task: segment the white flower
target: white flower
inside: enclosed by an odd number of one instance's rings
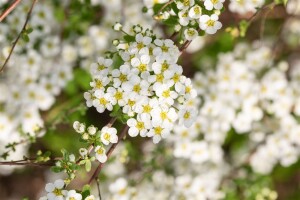
[[[63,190],[64,185],[65,185],[63,180],[59,179],[52,183],[47,183],[45,187],[46,192],[48,192],[47,197],[50,200],[63,200],[65,197],[67,191],[65,190]]]
[[[226,0],[205,0],[204,5],[207,10],[212,10],[214,8],[218,10],[222,9],[223,5],[223,2]]]
[[[202,15],[200,18],[200,28],[206,32],[206,33],[211,34],[215,34],[217,30],[219,30],[222,26],[222,25],[218,20],[218,15],[214,14],[210,16],[206,15]]]
[[[190,18],[188,14],[188,10],[183,10],[178,13],[179,19],[179,21],[180,25],[185,26],[187,26],[189,24],[190,20]]]
[[[189,17],[193,18],[194,19],[199,19],[202,13],[202,10],[200,6],[198,5],[194,5],[196,6],[191,7],[189,11]]]
[[[122,24],[118,23],[116,23],[113,27],[115,31],[119,31],[122,30]]]
[[[97,63],[92,63],[91,66],[91,73],[93,76],[98,75],[100,75],[100,77],[104,77],[107,76],[108,73],[111,66],[113,62],[111,59],[106,59],[102,57],[100,57],[97,59]]]
[[[185,9],[190,7],[194,5],[195,3],[195,1],[193,0],[183,0],[185,1],[181,0],[176,0],[175,3],[177,4],[177,8],[180,9]]]
[[[117,143],[118,139],[117,134],[117,130],[114,128],[112,128],[105,126],[101,129],[101,140],[103,144],[108,145],[110,143]]]
[[[87,129],[88,133],[91,135],[95,135],[97,131],[97,128],[96,127],[92,125],[91,127],[90,125]]]
[[[151,128],[150,130],[147,134],[148,137],[152,137],[154,145],[155,144],[157,144],[162,138],[166,138],[170,133],[170,129],[162,127],[163,126],[157,125],[159,126],[153,126],[152,130]]]
[[[80,133],[84,133],[85,131],[85,125],[84,124],[77,121],[76,120],[73,124],[73,127],[76,132]]]
[[[188,40],[192,40],[196,38],[197,38],[198,34],[197,30],[193,28],[189,28],[185,30],[184,33],[186,39]]]
[[[83,200],[95,200],[96,199],[94,195],[90,195],[88,196]]]
[[[143,137],[145,137],[147,134],[148,129],[150,129],[151,128],[150,117],[148,119],[144,120],[142,120],[138,115],[137,119],[132,118],[127,121],[127,125],[130,127],[128,133],[131,137],[134,137],[138,135],[139,134]]]
[[[105,163],[107,160],[106,149],[105,151],[104,147],[100,146],[97,146],[95,149],[95,151],[96,155],[95,155],[97,160],[102,163]]]
[[[174,99],[176,99],[178,95],[175,91],[171,91],[173,90],[168,86],[169,85],[163,84],[159,87],[155,89],[157,90],[155,91],[157,96],[159,97],[159,101],[163,103],[166,103],[171,106],[172,105],[174,104]]]
[[[81,200],[82,199],[82,195],[79,193],[78,194],[75,190],[72,190],[68,191],[68,192],[66,196],[66,200]]]
[[[190,127],[195,120],[197,115],[197,111],[193,109],[187,108],[189,109],[184,109],[180,110],[178,114],[179,120],[179,124],[184,124],[185,127]]]
[[[101,113],[105,111],[105,109],[109,110],[110,112],[113,108],[113,107],[111,103],[111,95],[109,93],[105,93],[101,90],[97,90],[94,94],[95,94],[96,99],[93,100],[93,106],[95,106],[98,112]]]

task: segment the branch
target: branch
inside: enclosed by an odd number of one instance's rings
[[[16,0],[0,15],[0,22],[2,22],[11,11],[15,9],[15,7],[22,1],[20,0]]]
[[[107,155],[107,159],[109,159],[112,153],[121,140],[122,139],[124,138],[129,128],[127,125],[125,125],[118,139],[117,143],[115,143],[111,146],[106,155]],[[89,184],[91,184],[92,181],[95,180],[104,165],[104,163],[100,163],[93,174],[88,183]]]
[[[16,45],[24,31],[25,30],[31,15],[33,8],[37,1],[38,0],[33,0],[33,2],[28,13],[24,24],[21,30],[16,39],[13,43],[13,45],[9,53],[9,54],[0,70],[0,73],[2,73],[11,56]]]

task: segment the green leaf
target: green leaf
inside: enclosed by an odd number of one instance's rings
[[[30,39],[27,33],[23,33],[21,36],[22,38],[26,43],[30,41]]]
[[[91,190],[90,185],[89,186],[88,184],[84,186],[82,190],[82,199],[84,199],[88,196],[90,195],[90,188]]]
[[[123,38],[126,42],[131,43],[129,42],[134,42],[135,41],[135,37],[130,35],[124,35]]]
[[[155,4],[153,7],[154,15],[158,14],[158,13],[160,10],[164,5],[165,4]]]
[[[60,173],[59,172],[63,171],[63,168],[62,168],[58,166],[55,166],[51,167],[51,170],[56,173]]]
[[[245,37],[247,31],[249,26],[249,22],[245,21],[247,20],[242,20],[239,24],[240,35],[241,37]]]
[[[163,23],[170,26],[174,26],[178,24],[178,20],[177,17],[173,16],[170,16],[168,19],[163,21]]]

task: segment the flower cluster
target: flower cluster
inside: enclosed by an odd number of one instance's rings
[[[239,13],[237,14],[244,15],[250,12],[255,12],[264,5],[265,1],[266,0],[259,0],[255,1],[251,0],[230,0],[229,6],[229,10],[232,12]]]
[[[45,187],[45,189],[47,193],[47,195],[40,198],[39,200],[82,200],[82,195],[74,190],[69,190],[69,191],[64,188],[65,186],[65,184],[63,180],[62,179],[58,179],[53,183],[47,183]],[[86,200],[90,200],[92,199],[86,198],[84,199]]]
[[[175,29],[179,30],[184,26],[183,32],[186,40],[192,40],[196,38],[199,34],[202,31],[208,34],[215,34],[222,26],[221,22],[219,22],[219,16],[223,7],[224,0],[207,0],[203,1],[187,0],[176,0],[170,3],[171,2],[160,1],[160,2],[144,0],[145,4],[150,11],[155,10],[156,3],[160,3],[159,4],[161,8],[158,12],[156,17],[163,20],[172,22],[175,21],[176,23]],[[165,8],[165,4],[170,4],[170,5]]]
[[[41,136],[46,132],[43,130],[44,122],[39,111],[47,111],[55,102],[56,97],[66,85],[73,75],[73,65],[76,58],[76,54],[72,57],[66,52],[75,51],[70,40],[65,40],[64,43],[60,43],[59,32],[59,24],[53,14],[53,7],[47,3],[35,4],[29,23],[25,31],[27,35],[23,36],[29,40],[27,43],[22,37],[18,42],[9,61],[0,76],[0,89],[1,93],[0,102],[0,130],[1,134],[0,139],[0,156],[5,150],[5,144],[25,140],[29,137]],[[32,1],[24,1],[11,13],[6,17],[4,23],[0,23],[0,44],[1,48],[0,57],[0,66],[2,67],[11,50],[11,46],[21,29],[25,21],[27,13]],[[13,160],[18,159],[22,159],[22,155],[26,154],[27,148],[27,144],[23,142],[23,144],[18,145],[16,149],[16,153],[11,152],[9,159]],[[7,171],[1,165],[1,173],[7,173],[11,172],[12,167]]]
[[[77,52],[80,57],[81,67],[89,70],[90,63],[93,63],[99,54],[103,54],[107,51],[111,49],[113,46],[110,41],[120,36],[119,32],[115,32],[111,27],[115,24],[116,21],[122,21],[123,27],[126,31],[130,31],[132,24],[138,24],[144,27],[150,28],[154,22],[151,17],[146,15],[142,13],[142,9],[143,3],[139,1],[131,0],[124,1],[122,0],[114,0],[109,2],[102,0],[92,0],[91,3],[92,6],[101,6],[105,10],[105,14],[101,20],[101,24],[94,24],[88,27],[87,34],[81,35],[78,39],[76,43],[77,49],[76,47]]]
[[[106,146],[112,143],[117,143],[118,141],[117,131],[115,128],[111,127],[105,126],[100,130],[98,132],[97,128],[92,125],[86,128],[84,124],[77,121],[73,123],[73,128],[74,128],[76,132],[81,134],[81,138],[85,141],[87,141],[92,144],[95,145],[95,150],[94,148],[96,158],[99,162],[103,163],[107,161],[106,151],[105,146]],[[85,157],[89,154],[88,149],[82,148],[78,151],[83,159]]]
[[[132,41],[118,45],[119,50],[115,54],[121,64],[115,64],[112,59],[99,57],[98,62],[91,65],[91,73],[94,79],[90,84],[92,89],[84,94],[88,107],[94,106],[100,114],[106,109],[115,113],[125,116],[127,125],[130,127],[129,131],[129,135],[133,137],[139,135],[143,137],[153,137],[154,144],[158,142],[169,134],[173,126],[174,122],[178,119],[180,123],[190,127],[196,115],[196,112],[187,108],[185,105],[188,100],[196,96],[196,92],[192,87],[190,79],[182,75],[182,67],[176,64],[180,52],[170,39],[163,40],[159,39],[148,30],[144,30],[137,25],[135,37],[127,35],[123,38],[131,37]]]

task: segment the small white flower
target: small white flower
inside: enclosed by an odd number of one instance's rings
[[[90,125],[87,129],[88,133],[91,135],[95,135],[97,131],[97,128],[96,127],[92,125],[91,127]]]
[[[222,9],[223,5],[223,2],[226,0],[205,0],[204,5],[207,10],[212,10],[214,8],[218,10]]]
[[[191,40],[195,39],[198,35],[198,33],[196,29],[192,28],[189,28],[185,30],[184,33],[185,37],[187,40]]]
[[[68,191],[66,198],[66,200],[81,200],[82,198],[82,196],[79,192],[78,194],[75,190],[72,190]]]
[[[47,197],[50,200],[63,200],[65,196],[67,191],[65,190],[63,190],[63,188],[65,184],[63,180],[62,179],[58,179],[53,183],[47,183],[45,187],[46,192],[48,192]]]
[[[206,32],[206,33],[211,34],[215,34],[217,30],[219,30],[222,26],[222,25],[218,20],[218,15],[214,14],[210,16],[206,15],[202,15],[200,18],[200,28]]]
[[[114,128],[112,128],[105,126],[101,129],[101,140],[103,144],[108,145],[110,143],[117,143],[118,139],[117,134],[117,130]]]
[[[105,163],[107,160],[106,150],[103,148],[105,147],[99,146],[98,145],[95,149],[96,156],[95,154],[95,156],[97,160],[101,163]]]
[[[194,19],[199,19],[202,13],[202,8],[198,5],[193,6],[191,9],[190,7],[189,13],[189,17],[190,17]]]
[[[120,31],[122,28],[122,24],[117,22],[113,27],[115,31]]]
[[[73,127],[76,132],[80,133],[84,133],[85,131],[85,125],[84,124],[77,121],[76,120],[73,124]]]

